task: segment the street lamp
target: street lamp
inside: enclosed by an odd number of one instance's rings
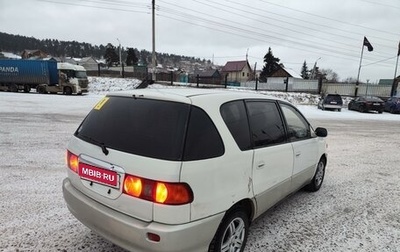
[[[119,64],[120,72],[120,76],[122,76],[122,68],[121,53],[121,44],[119,39],[117,37],[117,39],[119,43]]]
[[[311,75],[310,79],[314,79],[315,72],[316,70],[316,66],[319,59],[320,61],[321,57],[320,57],[315,61],[314,65]]]

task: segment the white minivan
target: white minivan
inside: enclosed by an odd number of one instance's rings
[[[201,251],[244,251],[250,223],[256,218],[291,193],[302,188],[316,192],[323,182],[327,160],[325,137],[328,132],[323,128],[314,128],[292,104],[257,93],[209,89],[171,88],[162,89],[148,88],[110,94],[100,100],[79,126],[69,143],[67,153],[68,177],[63,180],[63,194],[68,207],[72,214],[85,225],[108,240],[126,249],[137,252],[168,251],[174,252]]]

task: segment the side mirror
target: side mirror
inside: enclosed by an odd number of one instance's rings
[[[319,127],[315,129],[315,134],[319,137],[327,137],[328,133],[326,129],[326,128]]]

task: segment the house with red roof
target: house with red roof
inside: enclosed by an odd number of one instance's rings
[[[228,61],[224,67],[223,67],[221,72],[223,76],[227,76],[225,77],[228,83],[235,85],[240,85],[240,83],[248,81],[252,79],[253,77],[253,72],[248,61],[246,60],[242,60],[244,61]]]

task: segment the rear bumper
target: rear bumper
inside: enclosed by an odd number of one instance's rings
[[[328,109],[341,109],[342,107],[342,105],[327,104],[323,104],[323,106],[322,104],[323,108]]]
[[[367,105],[366,108],[366,110],[371,111],[383,111],[384,107],[380,105]]]
[[[67,177],[63,182],[63,195],[69,209],[74,216],[85,225],[108,240],[119,246],[132,251],[141,252],[156,252],[161,251],[165,252],[172,251],[177,252],[182,251],[207,251],[210,243],[223,217],[223,213],[193,222],[177,225],[169,225],[153,222],[145,222],[119,212],[99,203],[84,195],[73,186]],[[147,233],[159,234],[160,238],[159,242],[150,241],[147,237]]]

